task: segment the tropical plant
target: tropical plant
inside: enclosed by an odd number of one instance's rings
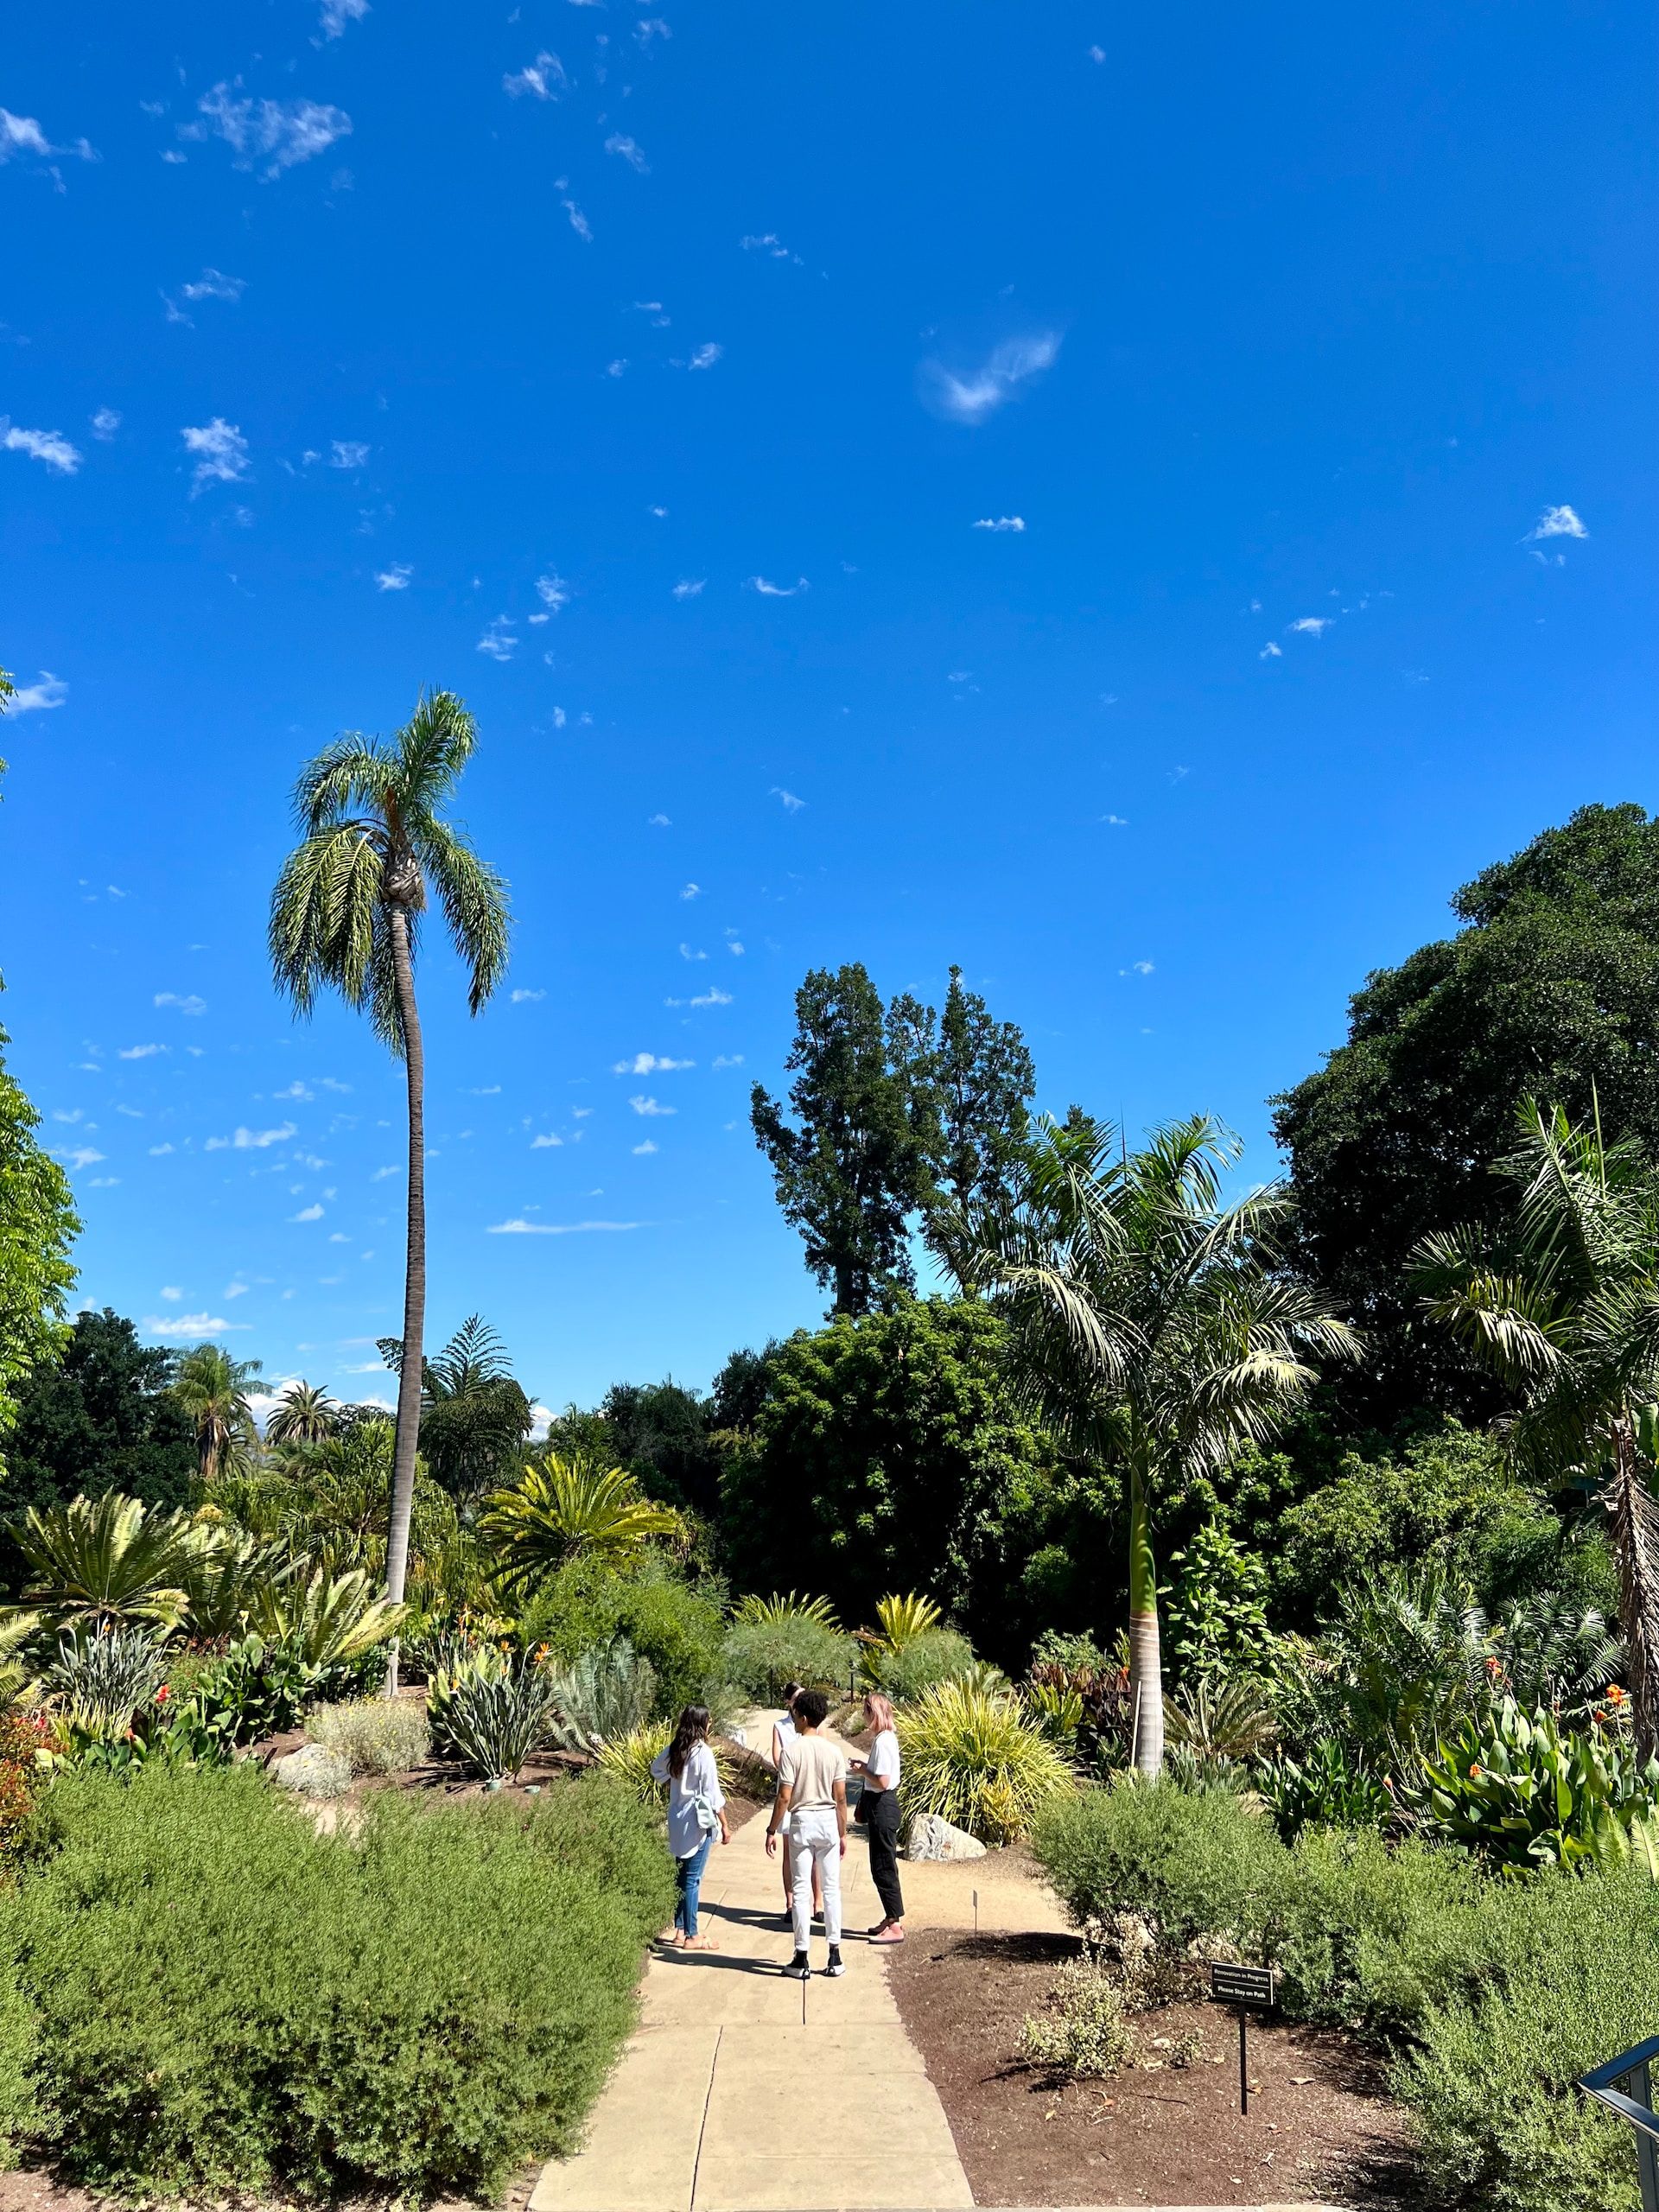
[[[359,1660],[395,1636],[407,1610],[404,1605],[372,1596],[366,1574],[359,1568],[335,1574],[326,1564],[315,1566],[308,1574],[261,1583],[257,1592],[254,1624],[260,1635],[318,1671],[340,1668]]]
[[[405,1067],[408,1108],[407,1236],[404,1304],[385,1593],[394,1605],[404,1599],[420,1417],[425,1294],[424,1057],[415,986],[418,926],[432,889],[468,979],[469,1009],[475,1015],[491,996],[506,966],[509,931],[505,885],[441,812],[475,747],[477,728],[458,697],[442,690],[421,695],[413,715],[388,743],[353,734],[338,740],[303,769],[295,793],[295,815],[303,839],[285,861],[271,899],[269,939],[274,976],[301,1014],[309,1014],[321,989],[335,989],[353,1009],[367,1008],[376,1033]],[[395,1652],[387,1687],[396,1688]]]
[[[1160,1593],[1168,1599],[1169,1643],[1183,1678],[1208,1678],[1258,1663],[1268,1636],[1267,1605],[1268,1580],[1266,1564],[1218,1522],[1211,1520],[1200,1528],[1187,1547],[1171,1555],[1172,1584]]]
[[[1277,1735],[1277,1722],[1271,1706],[1263,1700],[1258,1686],[1246,1680],[1223,1684],[1202,1677],[1165,1702],[1166,1727],[1168,1741],[1189,1749],[1198,1760],[1250,1758],[1265,1750]]]
[[[262,1370],[259,1360],[234,1361],[222,1345],[205,1342],[182,1357],[171,1389],[190,1421],[197,1441],[199,1478],[204,1490],[210,1488],[227,1465],[249,1459],[257,1442],[257,1433],[250,1402],[249,1386]]]
[[[1638,1742],[1645,1755],[1659,1749],[1659,1502],[1650,1487],[1659,1430],[1659,1176],[1635,1141],[1605,1142],[1599,1121],[1576,1127],[1560,1106],[1548,1112],[1529,1099],[1519,1112],[1520,1145],[1500,1168],[1520,1189],[1506,1240],[1469,1229],[1427,1236],[1416,1249],[1414,1274],[1426,1309],[1509,1383],[1517,1402],[1505,1433],[1516,1459],[1559,1481],[1568,1470],[1600,1480],[1621,1580],[1620,1611]]]
[[[555,1701],[569,1723],[594,1745],[628,1735],[643,1725],[651,1714],[658,1681],[654,1669],[622,1636],[592,1648],[555,1676]]]
[[[285,1386],[265,1421],[265,1441],[270,1446],[319,1444],[334,1433],[338,1422],[340,1408],[325,1389],[297,1379]]]
[[[1238,1144],[1206,1116],[1170,1125],[1131,1154],[1115,1129],[1081,1116],[1043,1125],[1024,1148],[1006,1206],[940,1209],[930,1230],[941,1258],[964,1289],[988,1296],[1010,1322],[1010,1369],[1028,1404],[1075,1450],[1122,1469],[1128,1492],[1133,1758],[1141,1771],[1156,1772],[1163,1751],[1162,1674],[1151,1518],[1155,1497],[1221,1468],[1242,1446],[1268,1442],[1314,1382],[1313,1359],[1351,1357],[1356,1339],[1310,1290],[1276,1266],[1288,1200],[1277,1185],[1224,1205],[1221,1179],[1239,1158]]]
[[[515,1780],[527,1758],[552,1741],[570,1742],[571,1732],[559,1707],[556,1676],[531,1653],[504,1656],[501,1665],[470,1663],[429,1687],[429,1710],[435,1744],[486,1780]]]
[[[425,1364],[423,1380],[421,1438],[423,1454],[435,1479],[455,1497],[472,1501],[495,1478],[530,1434],[533,1414],[529,1398],[514,1376],[498,1332],[475,1313],[468,1317],[448,1344]],[[398,1338],[379,1338],[378,1347],[391,1370],[401,1374],[402,1345]]]
[[[199,1640],[234,1639],[245,1632],[268,1588],[287,1583],[297,1572],[297,1564],[284,1545],[215,1529],[187,1551],[182,1564],[184,1601],[191,1636]]]
[[[1027,1685],[1025,1694],[1033,1719],[1046,1737],[1068,1756],[1076,1750],[1078,1736],[1085,1718],[1084,1701],[1079,1690],[1069,1681],[1033,1680]]]
[[[839,1625],[832,1606],[823,1597],[801,1595],[792,1591],[785,1594],[774,1593],[766,1599],[754,1594],[745,1595],[733,1608],[734,1622],[772,1629],[788,1628],[803,1622],[840,1634]]]
[[[550,1454],[526,1469],[520,1483],[486,1499],[480,1533],[501,1553],[503,1585],[522,1588],[556,1571],[569,1559],[585,1554],[617,1560],[639,1554],[654,1538],[679,1536],[683,1525],[678,1514],[652,1503],[642,1494],[635,1478],[623,1469],[572,1465]]]
[[[887,1650],[899,1650],[918,1637],[944,1625],[941,1607],[924,1595],[913,1592],[902,1595],[891,1595],[878,1600],[876,1610],[880,1632],[874,1640]]]
[[[1322,1737],[1300,1760],[1281,1752],[1262,1762],[1255,1770],[1254,1785],[1274,1815],[1281,1834],[1287,1840],[1310,1827],[1360,1828],[1382,1827],[1392,1818],[1395,1802],[1387,1784],[1367,1767],[1357,1752],[1340,1738]]]
[[[1548,1707],[1559,1715],[1582,1716],[1624,1669],[1624,1649],[1598,1608],[1583,1608],[1558,1592],[1541,1592],[1514,1604],[1495,1630],[1497,1667],[1488,1666],[1521,1707]]]
[[[896,1723],[901,1757],[901,1800],[907,1816],[933,1814],[988,1843],[1004,1843],[1021,1837],[1047,1800],[1073,1786],[1068,1764],[1010,1695],[988,1695],[957,1681],[939,1684],[899,1711]]]
[[[149,1710],[166,1681],[168,1657],[162,1638],[150,1627],[116,1624],[92,1631],[73,1631],[61,1637],[57,1656],[46,1675],[47,1687],[76,1734],[96,1740],[119,1738],[130,1731],[136,1716]]]
[[[111,1491],[95,1501],[79,1496],[67,1505],[29,1509],[13,1532],[32,1572],[24,1600],[49,1612],[61,1624],[143,1618],[176,1625],[186,1604],[185,1586],[191,1560],[203,1539],[182,1512],[149,1512],[137,1500]]]
[[[42,1617],[37,1612],[9,1610],[0,1613],[0,1721],[17,1706],[34,1704],[38,1686],[27,1661],[16,1656],[30,1643]]]
[[[1641,1758],[1628,1741],[1592,1732],[1567,1732],[1548,1710],[1526,1711],[1506,1697],[1491,1712],[1472,1717],[1422,1765],[1421,1783],[1404,1794],[1428,1834],[1462,1844],[1494,1865],[1511,1866],[1615,1865],[1637,1852],[1659,1880],[1659,1758]]]
[[[665,1797],[665,1786],[658,1782],[651,1769],[669,1745],[672,1730],[664,1725],[646,1725],[601,1746],[597,1755],[600,1766],[625,1787],[639,1803],[659,1811]]]

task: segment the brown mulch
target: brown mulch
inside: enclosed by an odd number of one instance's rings
[[[1044,2012],[1058,1966],[1078,1950],[1075,1937],[971,1935],[912,1928],[904,1946],[889,1952],[891,1987],[943,2104],[976,2202],[1001,2206],[1259,2204],[1316,2197],[1382,2212],[1405,2212],[1417,2204],[1407,2116],[1386,2096],[1372,2056],[1344,2032],[1252,2020],[1249,2034],[1250,2114],[1239,2114],[1236,2013],[1202,2000],[1166,2005],[1132,2016],[1147,2061],[1105,2079],[1057,2085],[1017,2056],[1024,2018]],[[1196,2063],[1178,2069],[1161,2062],[1154,2037],[1201,2032],[1203,2052]]]

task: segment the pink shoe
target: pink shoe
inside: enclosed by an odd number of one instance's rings
[[[873,1934],[868,1939],[872,1944],[887,1945],[902,1943],[906,1939],[905,1931],[901,1925],[891,1924]]]

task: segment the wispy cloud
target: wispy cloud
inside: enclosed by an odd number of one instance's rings
[[[935,359],[924,364],[919,376],[923,397],[935,410],[952,420],[969,425],[979,423],[1015,396],[1020,386],[1051,366],[1058,356],[1062,340],[1058,333],[1045,332],[1008,340],[997,346],[979,367],[957,372]]]
[[[330,466],[335,469],[351,471],[361,469],[367,463],[372,449],[371,445],[364,442],[334,440],[331,443]]]
[[[531,1141],[531,1149],[563,1147],[566,1140],[559,1134],[550,1132],[536,1135]]]
[[[56,1154],[71,1167],[78,1171],[102,1161],[105,1156],[99,1149],[88,1145],[66,1149],[60,1149]]]
[[[537,54],[534,60],[518,72],[504,75],[503,88],[512,98],[529,96],[541,101],[547,101],[556,98],[568,83],[566,73],[556,54],[544,49]]]
[[[315,1202],[298,1211],[289,1218],[291,1222],[302,1224],[315,1222],[324,1217],[326,1210],[321,1204]]]
[[[183,1315],[145,1318],[143,1325],[147,1334],[158,1338],[184,1341],[200,1341],[251,1325],[235,1324],[204,1311]]]
[[[1258,658],[1265,660],[1282,658],[1282,649],[1276,642],[1269,640],[1261,650]]]
[[[212,482],[236,482],[246,477],[249,463],[248,443],[238,427],[216,416],[206,426],[183,427],[180,432],[188,452],[198,457],[192,474],[193,498]]]
[[[791,813],[803,810],[808,803],[784,787],[775,786],[771,789],[770,795],[778,797],[785,810]]]
[[[323,0],[320,24],[325,39],[331,40],[341,36],[348,22],[360,21],[370,12],[370,0]]]
[[[30,429],[12,425],[7,417],[0,416],[0,448],[22,454],[63,474],[74,474],[83,461],[80,452],[58,431]]]
[[[1289,632],[1319,637],[1331,626],[1334,618],[1304,617],[1294,620],[1287,626]]]
[[[686,600],[701,594],[705,588],[707,579],[681,579],[672,588],[672,595],[677,600]]]
[[[787,247],[774,232],[762,234],[746,234],[739,241],[741,251],[763,254],[767,257],[801,264],[801,257]]]
[[[641,1052],[634,1056],[632,1060],[625,1059],[614,1064],[613,1073],[640,1075],[686,1070],[695,1065],[694,1060],[655,1055],[648,1052]]]
[[[719,1070],[744,1065],[744,1054],[717,1056],[713,1063],[714,1069]]]
[[[688,943],[683,942],[679,944],[679,953],[682,959],[693,962],[705,962],[708,957],[707,952],[700,949],[694,949]]]
[[[513,988],[510,995],[510,1003],[516,1004],[542,1001],[547,995],[545,988],[532,988],[525,987]]]
[[[703,1007],[733,1004],[733,995],[716,986],[711,986],[710,989],[705,994],[692,997],[688,1003],[694,1007]]]
[[[230,1137],[209,1137],[204,1148],[210,1151],[227,1148],[242,1149],[264,1149],[289,1141],[297,1135],[297,1126],[291,1121],[287,1121],[278,1127],[260,1131],[239,1125]]]
[[[656,827],[665,827],[671,826],[671,819],[664,813],[658,812],[648,817],[646,826]]]
[[[709,342],[696,347],[686,363],[688,370],[694,372],[711,369],[722,357],[724,348],[716,342]]]
[[[613,133],[604,141],[604,149],[622,158],[639,173],[647,173],[648,164],[642,150],[632,137]]]
[[[155,995],[152,1002],[156,1008],[171,1007],[187,1015],[194,1016],[205,1014],[207,1003],[195,994],[181,995],[168,991]]]
[[[584,213],[574,198],[565,195],[561,202],[572,228],[584,242],[592,243],[594,237],[592,229]],[[608,372],[613,375],[620,373],[626,365],[625,361],[620,365],[613,362]]]
[[[412,564],[394,562],[386,570],[376,572],[374,581],[380,592],[399,592],[408,588],[413,574]]]
[[[493,619],[477,644],[476,650],[499,662],[505,662],[512,658],[519,641],[512,631],[510,619],[503,613]]]
[[[114,437],[120,426],[123,418],[119,411],[105,406],[99,409],[89,420],[92,435],[100,442],[108,442]]]
[[[630,1098],[629,1104],[636,1115],[649,1117],[673,1116],[678,1109],[663,1103],[652,1095],[637,1094]]]
[[[543,606],[550,613],[557,613],[570,601],[570,590],[565,581],[555,572],[549,572],[536,578],[535,588]]]
[[[125,1060],[137,1060],[164,1053],[168,1048],[162,1044],[147,1042],[118,1050],[118,1058]]]
[[[693,900],[701,894],[701,887],[693,881],[683,886],[679,896],[682,900]]]
[[[635,1156],[655,1154],[660,1148],[653,1140],[648,1138],[631,1148]]]
[[[16,115],[0,106],[0,166],[13,159],[37,159],[49,162],[53,156],[67,156],[94,162],[99,157],[88,141],[83,137],[66,144],[50,143],[36,118]]]
[[[772,582],[759,574],[747,580],[749,588],[760,595],[771,597],[793,596],[810,588],[809,581],[804,576],[799,577],[794,586],[784,587]]]
[[[17,687],[9,702],[9,712],[13,715],[57,709],[66,702],[69,690],[68,684],[48,671],[41,671],[35,683]]]
[[[999,533],[1023,533],[1027,526],[1023,518],[1017,516],[1008,517],[1005,516],[995,518],[986,518],[976,521],[972,525],[975,530]]]
[[[1562,537],[1578,539],[1586,538],[1589,534],[1586,525],[1572,505],[1566,504],[1547,507],[1522,543]]]
[[[590,1233],[621,1233],[637,1230],[650,1224],[632,1221],[587,1220],[567,1224],[537,1223],[521,1218],[514,1218],[488,1227],[486,1233],[496,1235],[560,1236]]]
[[[211,132],[232,147],[237,168],[253,169],[263,162],[262,179],[271,181],[288,169],[315,157],[353,130],[351,117],[338,107],[306,99],[283,101],[234,97],[230,84],[221,81],[197,103],[203,122],[181,127],[180,137],[198,139]]]

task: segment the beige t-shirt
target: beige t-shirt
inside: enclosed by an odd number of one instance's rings
[[[798,1737],[795,1742],[785,1745],[779,1773],[780,1783],[791,1790],[791,1811],[834,1808],[836,1783],[844,1780],[848,1756],[838,1744],[819,1733]]]

